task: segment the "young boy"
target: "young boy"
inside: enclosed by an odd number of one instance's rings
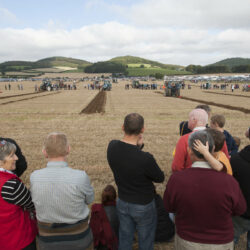
[[[227,174],[232,175],[232,170],[231,165],[228,159],[224,153],[221,150],[223,147],[225,141],[225,137],[223,133],[219,131],[214,129],[208,128],[207,130],[208,132],[212,137],[214,141],[214,153],[210,154],[206,146],[201,143],[202,142],[197,141],[196,144],[196,150],[201,153],[211,166],[214,169],[218,171],[225,171]]]
[[[210,126],[212,129],[215,129],[225,134],[226,142],[228,150],[230,156],[238,152],[238,148],[235,142],[235,141],[231,135],[228,131],[224,130],[225,122],[225,117],[222,115],[216,114],[211,117],[211,121]]]

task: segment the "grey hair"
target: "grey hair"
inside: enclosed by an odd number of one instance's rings
[[[16,148],[15,144],[12,143],[4,140],[1,140],[0,143],[0,160],[3,161],[4,161],[7,156],[11,155],[11,154],[16,152]]]
[[[205,130],[201,130],[203,131],[197,131],[193,133],[189,136],[188,143],[189,147],[198,158],[203,159],[204,159],[204,156],[200,153],[194,149],[194,144],[195,140],[200,140],[203,145],[206,145],[206,142],[208,142],[209,148],[209,152],[212,153],[214,145],[214,141],[211,135]]]

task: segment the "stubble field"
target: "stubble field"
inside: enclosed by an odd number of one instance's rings
[[[113,86],[112,91],[106,93],[106,104],[103,113],[85,114],[79,114],[99,92],[95,90],[88,90],[86,87],[89,82],[77,82],[77,90],[62,90],[58,92],[46,92],[34,94],[34,86],[38,82],[22,82],[24,91],[17,91],[17,83],[12,83],[12,91],[4,91],[4,83],[0,83],[0,90],[4,93],[0,93],[0,104],[1,136],[15,139],[20,146],[28,162],[28,168],[21,178],[29,187],[29,177],[34,170],[46,167],[46,161],[41,153],[44,139],[48,133],[55,131],[65,132],[72,147],[68,159],[70,167],[85,170],[90,177],[93,186],[95,190],[95,202],[100,202],[100,192],[107,183],[115,185],[112,173],[108,165],[106,157],[106,151],[109,141],[113,139],[121,139],[123,135],[121,128],[125,115],[132,112],[139,113],[145,117],[144,150],[153,154],[159,165],[165,174],[165,181],[161,184],[156,184],[157,192],[163,195],[167,181],[171,173],[172,152],[179,137],[179,122],[187,119],[189,113],[199,102],[176,98],[164,97],[161,90],[143,90],[133,89],[125,90],[124,85],[129,82],[121,81]],[[240,90],[236,90],[232,93],[219,90],[209,90],[220,94],[204,92],[197,87],[192,87],[191,91],[187,89],[181,91],[181,96],[221,104],[248,109],[250,105],[250,93],[244,93]],[[250,143],[244,136],[244,132],[250,124],[250,112],[243,112],[211,105],[212,113],[223,114],[226,118],[226,129],[241,139],[240,149]],[[166,244],[156,244],[154,249],[173,249],[173,243]],[[237,249],[244,249],[242,241]],[[14,95],[27,94],[17,97],[7,97]],[[220,95],[224,93],[229,95]]]

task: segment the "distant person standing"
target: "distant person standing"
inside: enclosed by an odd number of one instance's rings
[[[131,250],[136,229],[138,233],[139,249],[144,250],[154,250],[154,245],[155,233],[157,220],[155,200],[154,201],[155,189],[153,182],[164,182],[164,174],[159,167],[151,153],[140,151],[143,144],[143,139],[142,135],[144,131],[144,118],[140,115],[136,113],[131,113],[126,116],[122,128],[124,132],[124,136],[122,140],[113,140],[109,143],[107,151],[107,157],[110,168],[113,172],[116,184],[118,188],[118,193],[117,210],[120,223],[119,230],[119,250]]]
[[[235,88],[234,84],[232,84],[231,87],[232,92],[234,92],[234,88]]]

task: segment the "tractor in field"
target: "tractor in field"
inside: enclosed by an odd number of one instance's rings
[[[164,81],[164,96],[173,96],[178,97],[180,96],[180,92],[181,84],[180,82],[168,81]]]
[[[242,90],[243,91],[250,92],[250,84],[244,84]]]
[[[39,90],[42,91],[52,91],[53,90],[53,86],[51,82],[52,81],[47,80],[43,80],[42,84],[40,86]]]
[[[132,88],[140,88],[141,85],[138,80],[133,80],[132,83]]]
[[[111,80],[104,80],[104,83],[102,87],[102,90],[106,91],[110,91],[112,89],[112,85],[110,81]]]

